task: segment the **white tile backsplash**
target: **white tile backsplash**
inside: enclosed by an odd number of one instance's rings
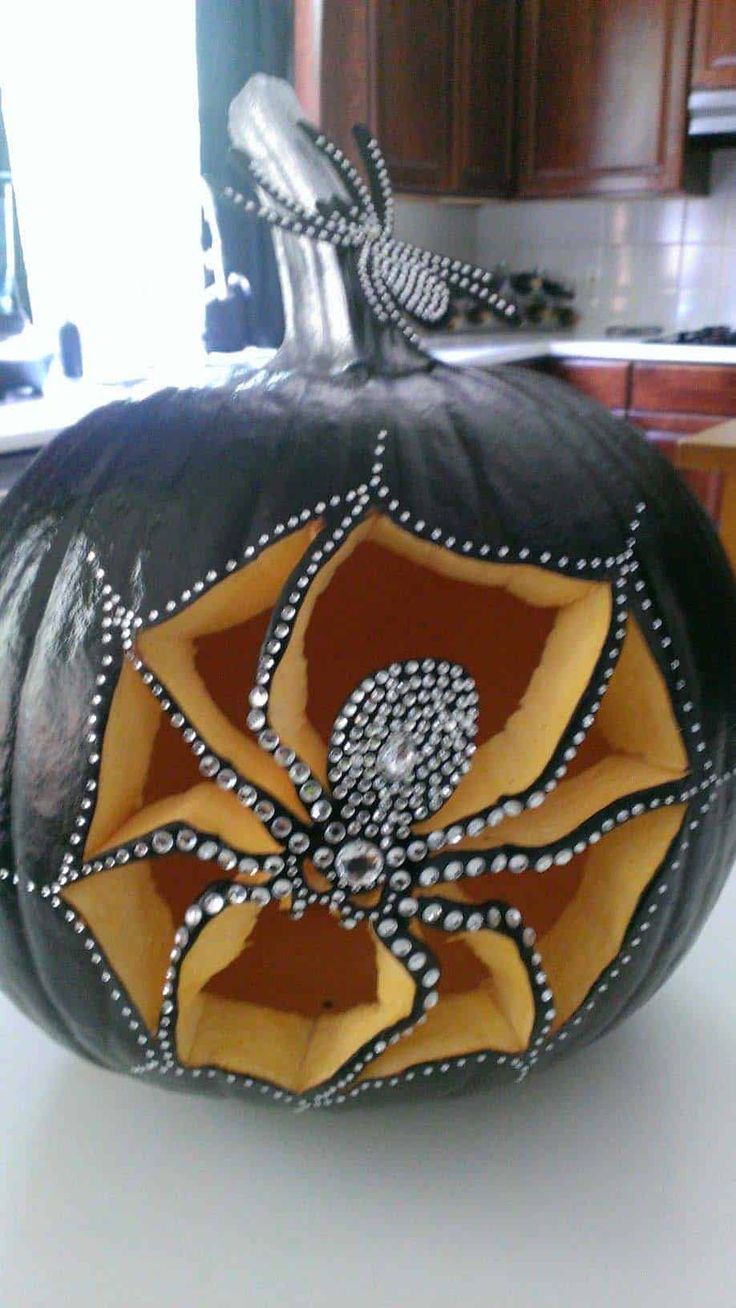
[[[398,237],[426,248],[438,250],[469,261],[476,260],[476,232],[477,210],[476,206],[447,204],[429,200],[397,197],[395,204],[395,230]]]
[[[713,152],[710,195],[702,197],[666,197],[613,200],[492,201],[473,207],[454,207],[430,201],[399,200],[397,228],[404,238],[486,265],[504,261],[516,268],[538,267],[575,282],[582,328],[598,332],[610,323],[659,325],[669,331],[717,322],[736,324],[736,148]]]

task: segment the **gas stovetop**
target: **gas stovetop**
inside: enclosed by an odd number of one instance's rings
[[[649,337],[650,343],[663,344],[679,344],[725,346],[736,346],[736,329],[723,325],[716,325],[694,330],[681,331],[667,335],[660,335]]]

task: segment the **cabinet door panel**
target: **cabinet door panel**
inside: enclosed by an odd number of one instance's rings
[[[712,88],[736,88],[736,0],[697,0],[693,71],[692,81],[695,87]]]
[[[370,85],[372,58],[370,47],[371,22],[369,0],[323,0],[321,14],[321,67],[318,97],[321,109],[319,121],[329,137],[358,164],[359,158],[351,134],[352,126],[358,122],[368,122],[371,114]],[[302,6],[308,11],[302,25],[307,27],[316,23],[315,0],[297,0],[296,11]],[[296,54],[297,91],[301,91],[297,47]]]
[[[569,358],[571,359],[553,359],[546,361],[545,371],[571,384],[590,397],[598,401],[613,411],[623,412],[627,406],[630,365],[628,361],[618,361],[602,362],[598,360]]]
[[[631,409],[676,414],[699,414],[712,415],[712,423],[723,415],[736,417],[736,368],[726,365],[669,364],[663,363],[635,363],[633,369],[631,399]]]
[[[675,188],[681,181],[692,0],[566,0],[523,0],[519,106],[520,192],[529,195],[551,195],[659,191]]]
[[[518,15],[518,0],[454,0],[455,57],[454,62],[453,190],[465,194],[501,195],[510,193],[513,177],[513,151]]]
[[[371,116],[385,155],[394,185],[400,189],[431,192],[450,189],[451,169],[453,69],[453,10],[450,0],[373,0],[371,18],[375,66],[372,81],[373,112]]]

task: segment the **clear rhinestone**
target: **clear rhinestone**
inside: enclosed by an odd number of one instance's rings
[[[411,883],[411,877],[404,869],[393,873],[390,879],[390,884],[393,889],[401,891],[408,889]]]
[[[313,803],[321,797],[322,789],[319,783],[316,780],[308,779],[301,788],[299,793],[302,800],[306,803]]]
[[[463,925],[463,914],[458,910],[451,910],[445,917],[443,923],[444,929],[448,931],[456,930]]]
[[[418,751],[411,737],[402,733],[392,734],[379,752],[377,761],[378,769],[388,780],[395,781],[411,776],[418,761],[419,756]]]
[[[284,816],[281,816],[276,818],[272,824],[271,829],[273,836],[277,839],[285,839],[290,833],[292,829],[292,823],[290,819]]]
[[[398,925],[394,919],[385,919],[378,924],[377,931],[380,938],[388,938],[396,933]]]
[[[440,905],[436,904],[429,904],[424,907],[421,914],[423,921],[429,924],[432,924],[438,921],[441,916],[442,912]]]
[[[410,897],[405,897],[399,901],[398,908],[398,912],[404,917],[414,916],[418,910],[418,905],[416,900]]]
[[[257,709],[262,708],[268,703],[268,691],[263,687],[257,685],[250,693],[249,700],[252,707]]]
[[[191,929],[196,927],[202,921],[202,911],[199,905],[193,905],[186,910],[184,917],[186,925]]]
[[[341,882],[354,891],[363,891],[373,889],[381,878],[384,866],[384,858],[379,848],[371,842],[359,839],[346,844],[338,851],[335,862],[336,871]]]
[[[334,860],[334,856],[333,852],[325,847],[320,847],[313,853],[313,861],[316,867],[324,869],[330,866]]]
[[[176,844],[178,849],[183,852],[190,852],[196,847],[197,841],[196,833],[186,828],[179,831],[176,837]]]
[[[237,777],[235,772],[229,768],[224,768],[217,774],[216,783],[222,790],[232,790],[237,783]]]
[[[162,830],[158,830],[153,833],[151,841],[154,850],[160,854],[164,854],[168,852],[173,848],[174,840],[172,836],[168,831]]]
[[[197,857],[204,861],[210,861],[217,855],[219,846],[215,841],[209,840],[204,840],[197,849]]]
[[[392,952],[398,957],[405,957],[411,952],[412,946],[410,941],[404,937],[400,937],[392,943],[391,948]]]
[[[213,916],[221,912],[225,905],[225,901],[223,896],[216,891],[207,895],[204,900],[204,909],[209,915]]]

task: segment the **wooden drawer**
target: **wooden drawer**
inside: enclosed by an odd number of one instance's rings
[[[545,371],[568,382],[584,393],[610,409],[624,412],[627,407],[630,364],[627,360],[605,361],[583,358],[567,358],[545,360]]]
[[[634,363],[632,370],[630,406],[631,411],[648,411],[657,413],[706,415],[713,422],[724,416],[736,416],[736,367],[724,365],[666,364]]]

